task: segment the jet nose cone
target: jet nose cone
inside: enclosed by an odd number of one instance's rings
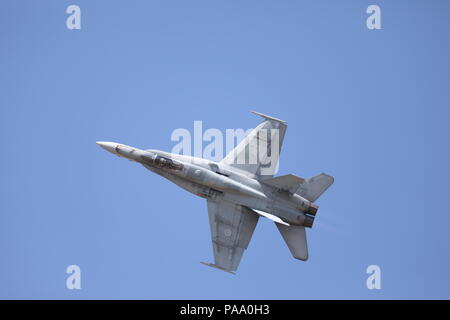
[[[117,145],[117,143],[111,142],[98,141],[95,143],[105,150],[112,153],[116,153],[115,149]]]

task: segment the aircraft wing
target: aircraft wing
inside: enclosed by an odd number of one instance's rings
[[[232,272],[237,269],[243,254],[249,243],[259,218],[260,217],[248,208],[224,201],[207,200],[208,211],[211,233],[215,264],[205,264],[225,271]]]
[[[266,119],[249,133],[250,134],[239,143],[220,163],[228,165],[243,171],[257,177],[271,177],[277,172],[279,156],[287,127],[286,122],[257,112],[252,112]]]

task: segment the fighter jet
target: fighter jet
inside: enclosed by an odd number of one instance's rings
[[[259,218],[264,217],[273,220],[294,258],[305,261],[309,258],[305,228],[311,228],[319,207],[314,203],[334,181],[333,177],[323,173],[311,178],[306,179],[290,174],[274,177],[278,167],[278,160],[287,126],[285,121],[253,111],[265,120],[255,128],[220,162],[216,162],[200,158],[170,153],[158,150],[144,150],[114,142],[95,142],[102,148],[116,155],[141,164],[149,170],[171,181],[180,187],[196,195],[206,199],[211,233],[214,263],[201,263],[231,273],[236,271],[244,252],[247,248]]]

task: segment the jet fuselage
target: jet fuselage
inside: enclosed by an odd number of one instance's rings
[[[222,200],[252,209],[273,215],[279,218],[288,224],[312,227],[313,221],[318,208],[315,204],[297,194],[284,191],[264,183],[264,179],[257,179],[250,174],[230,166],[205,159],[169,153],[157,150],[144,150],[113,142],[96,142],[105,150],[117,155],[139,163],[148,169],[160,175],[186,190],[203,198],[215,200]]]

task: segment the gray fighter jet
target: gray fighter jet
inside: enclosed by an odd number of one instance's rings
[[[162,176],[188,191],[206,199],[208,211],[214,257],[214,263],[201,263],[232,273],[237,270],[244,251],[248,246],[259,217],[265,217],[274,221],[294,258],[304,261],[308,259],[308,251],[305,227],[312,228],[318,206],[314,203],[319,197],[333,182],[334,178],[323,173],[308,179],[304,179],[291,174],[274,177],[278,164],[278,159],[287,126],[286,122],[260,113],[254,112],[266,119],[254,129],[220,162],[155,150],[144,150],[113,142],[96,142],[100,147],[118,156],[140,163],[146,168]]]

